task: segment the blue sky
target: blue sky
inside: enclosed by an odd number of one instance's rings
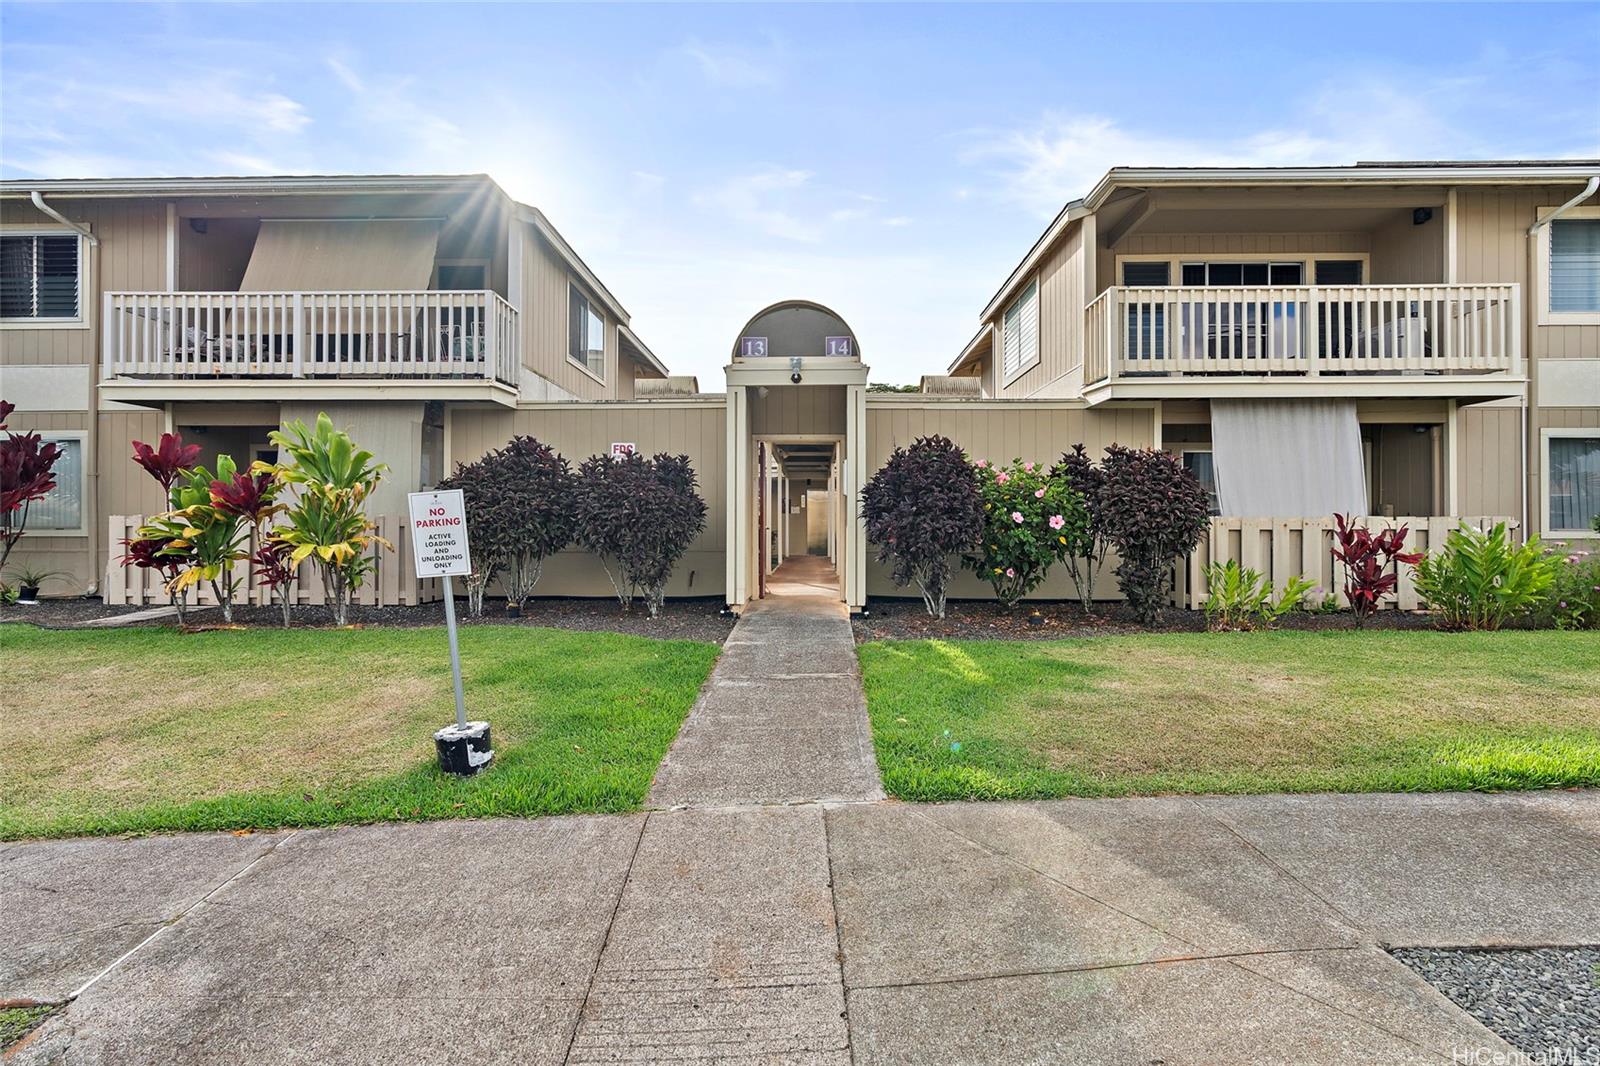
[[[1112,165],[1317,164],[1369,159],[1600,156],[1600,8],[1590,5],[667,6],[359,5],[5,5],[0,8],[0,169],[6,177],[489,171],[516,197],[540,206],[628,307],[638,332],[672,367],[715,389],[733,337],[750,313],[779,297],[810,297],[835,307],[853,324],[876,380],[907,381],[943,367],[977,327],[977,313],[1054,213]]]

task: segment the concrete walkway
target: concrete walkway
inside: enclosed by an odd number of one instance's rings
[[[724,644],[724,652],[657,774],[649,798],[652,806],[667,807],[882,799],[848,611],[838,599],[814,594],[827,561],[802,559],[792,582],[775,575],[772,598],[749,603]]]
[[[9,934],[0,950],[0,998],[72,999],[9,1063],[585,1063],[600,1062],[933,1063],[1449,1063],[1457,1052],[1510,1049],[1381,950],[1379,946],[1600,943],[1600,792],[1513,795],[1181,798],[919,807],[888,802],[660,811],[649,814],[380,826],[233,837],[228,833],[0,846],[0,905]]]

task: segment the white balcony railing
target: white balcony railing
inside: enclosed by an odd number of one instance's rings
[[[519,360],[517,311],[492,291],[366,292],[114,292],[105,294],[102,355],[105,378],[258,378],[484,379],[516,385]]]
[[[1109,287],[1085,311],[1085,384],[1142,376],[1386,374],[1484,374],[1520,371],[1522,330],[1519,287],[1509,283],[1490,285],[1378,285],[1350,287],[1195,288],[1173,287]]]

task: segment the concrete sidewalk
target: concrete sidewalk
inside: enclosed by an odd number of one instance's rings
[[[0,953],[0,998],[75,999],[13,1056],[16,1063],[415,1062],[1130,1063],[1450,1063],[1453,1050],[1508,1048],[1381,950],[1379,946],[1600,943],[1600,792],[1508,795],[1177,798],[921,807],[888,802],[656,811],[639,815],[394,825],[234,837],[227,834],[15,844],[0,847],[0,903],[10,935]]]
[[[836,599],[803,594],[797,593],[749,603],[723,645],[723,652],[697,702],[657,772],[649,801],[659,807],[883,799],[847,607]]]

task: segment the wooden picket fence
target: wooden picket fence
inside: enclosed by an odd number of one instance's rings
[[[393,552],[374,543],[372,554],[374,567],[355,594],[354,603],[367,606],[412,605],[440,600],[441,584],[438,578],[420,579],[416,577],[407,515],[382,515],[374,517],[378,535],[393,544]],[[114,515],[109,517],[110,555],[102,594],[105,604],[158,605],[170,602],[159,573],[151,569],[121,566],[122,540],[134,537],[147,518],[141,515]],[[273,603],[271,590],[258,585],[254,564],[241,561],[234,572],[239,580],[235,603],[265,606]],[[308,561],[300,566],[294,586],[294,604],[322,605],[327,602],[322,580],[314,565]],[[208,605],[217,601],[208,583],[201,582],[190,601]],[[258,546],[256,536],[252,533],[250,550],[253,555]]]
[[[1333,557],[1336,526],[1331,516],[1314,518],[1212,518],[1208,532],[1188,561],[1185,573],[1180,574],[1177,599],[1194,609],[1202,608],[1209,592],[1204,572],[1209,563],[1236,560],[1242,568],[1251,568],[1269,577],[1280,592],[1291,577],[1305,577],[1327,594],[1337,595],[1341,606],[1349,606],[1343,590],[1346,568]],[[1405,551],[1437,551],[1451,532],[1463,523],[1485,529],[1503,521],[1513,532],[1520,523],[1509,517],[1361,517],[1356,524],[1375,530],[1406,525]],[[1400,565],[1396,594],[1384,599],[1383,606],[1415,611],[1422,606],[1415,586],[1413,567]]]

